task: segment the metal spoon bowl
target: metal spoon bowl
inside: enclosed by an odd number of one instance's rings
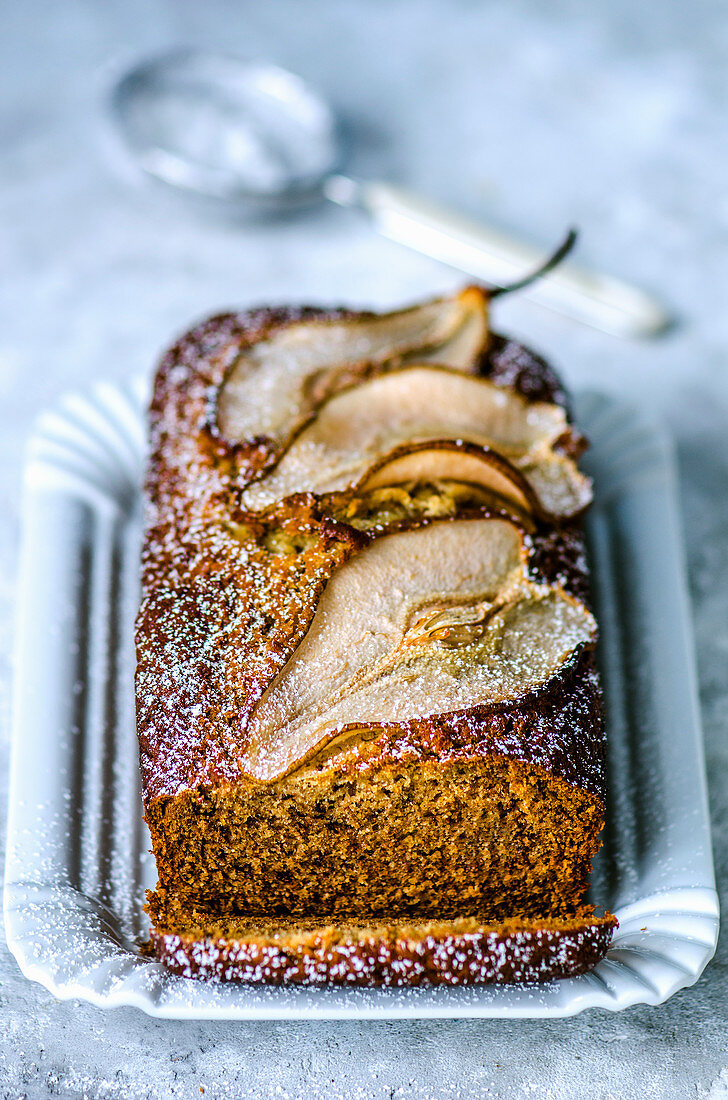
[[[110,95],[112,118],[130,156],[144,173],[185,192],[246,208],[252,213],[284,209],[325,198],[345,206],[355,206],[365,211],[382,234],[484,281],[500,286],[513,281],[540,262],[543,252],[487,226],[470,221],[388,183],[357,181],[338,172],[342,158],[340,137],[336,119],[328,104],[297,76],[272,64],[249,62],[224,54],[184,49],[145,61],[124,74]],[[561,313],[608,332],[623,336],[651,336],[667,327],[668,317],[659,305],[641,291],[609,277],[584,271],[568,262],[523,291],[524,295]]]
[[[328,105],[295,75],[271,64],[247,63],[226,55],[184,50],[148,60],[126,73],[112,90],[111,109],[116,124],[138,166],[149,175],[175,187],[230,203],[270,207],[294,200],[321,197],[322,181],[338,167],[339,145],[336,120]]]

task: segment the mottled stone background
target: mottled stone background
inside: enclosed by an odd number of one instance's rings
[[[680,321],[672,334],[651,344],[624,343],[556,318],[520,300],[503,301],[498,323],[548,353],[571,383],[619,391],[651,404],[677,435],[719,883],[725,888],[728,859],[728,446],[727,171],[728,7],[717,0],[635,0],[480,3],[470,0],[257,0],[24,0],[0,6],[0,202],[2,206],[0,362],[1,424],[0,616],[3,718],[8,712],[19,484],[24,440],[36,411],[61,392],[97,377],[119,379],[148,368],[170,337],[200,315],[228,304],[296,300],[384,304],[452,286],[457,274],[377,238],[356,215],[331,208],[268,224],[210,222],[184,206],[131,186],[112,159],[103,131],[102,97],[114,70],[140,55],[174,44],[202,44],[275,59],[314,80],[337,104],[350,127],[353,170],[390,177],[550,245],[571,222],[582,227],[581,259],[649,287],[671,305]],[[728,952],[723,943],[701,981],[663,1006],[549,1022],[289,1023],[213,1024],[152,1021],[129,1009],[103,1013],[81,1003],[57,1004],[43,989],[24,980],[5,949],[0,949],[0,1095],[8,1097],[468,1097],[728,1097]],[[6,720],[0,740],[3,826],[9,734]]]

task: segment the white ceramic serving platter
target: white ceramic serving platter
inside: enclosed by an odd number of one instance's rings
[[[132,1005],[158,1017],[247,1019],[269,1018],[562,1017],[595,1007],[617,1010],[639,1003],[657,1004],[696,980],[714,952],[718,927],[701,736],[671,448],[662,431],[629,406],[597,395],[580,396],[576,417],[593,444],[585,464],[595,480],[596,498],[588,525],[609,728],[609,800],[605,845],[594,876],[593,898],[617,914],[620,926],[608,955],[590,974],[533,988],[497,986],[399,990],[264,987],[199,983],[172,975],[138,952],[147,927],[142,909],[144,889],[156,879],[140,808],[132,687],[133,665],[132,625],[138,597],[137,568],[140,537],[140,483],[144,454],[144,386],[99,385],[88,397],[71,396],[40,419],[30,446],[26,472],[8,840],[4,902],[7,940],[24,973],[62,998],[82,998],[102,1007]]]

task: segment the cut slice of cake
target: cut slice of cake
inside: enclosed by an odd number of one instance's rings
[[[334,924],[289,921],[264,925],[241,922],[227,922],[167,931],[160,926],[152,931],[153,950],[169,969],[181,976],[212,980],[235,980],[279,985],[288,983],[399,987],[427,985],[458,985],[478,983],[531,983],[587,972],[604,956],[613,933],[614,919],[587,914],[569,919],[512,920],[493,926],[470,917],[451,920],[362,925],[349,922]]]
[[[614,920],[595,916],[584,898],[604,819],[603,722],[593,655],[597,627],[586,600],[586,572],[579,518],[591,499],[591,485],[576,464],[585,443],[570,423],[560,387],[550,368],[524,348],[488,333],[487,293],[473,286],[454,296],[386,315],[316,310],[264,310],[212,318],[182,339],[160,364],[152,407],[142,599],[137,628],[137,706],[145,809],[160,878],[149,902],[153,950],[174,970],[203,977],[368,984],[539,980],[584,971],[605,952]]]

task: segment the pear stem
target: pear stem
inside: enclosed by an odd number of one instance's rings
[[[572,250],[577,240],[578,234],[577,229],[571,228],[563,241],[553,253],[535,270],[515,282],[502,286],[495,286],[490,289],[489,294],[492,298],[524,288],[547,274],[562,262]]]

